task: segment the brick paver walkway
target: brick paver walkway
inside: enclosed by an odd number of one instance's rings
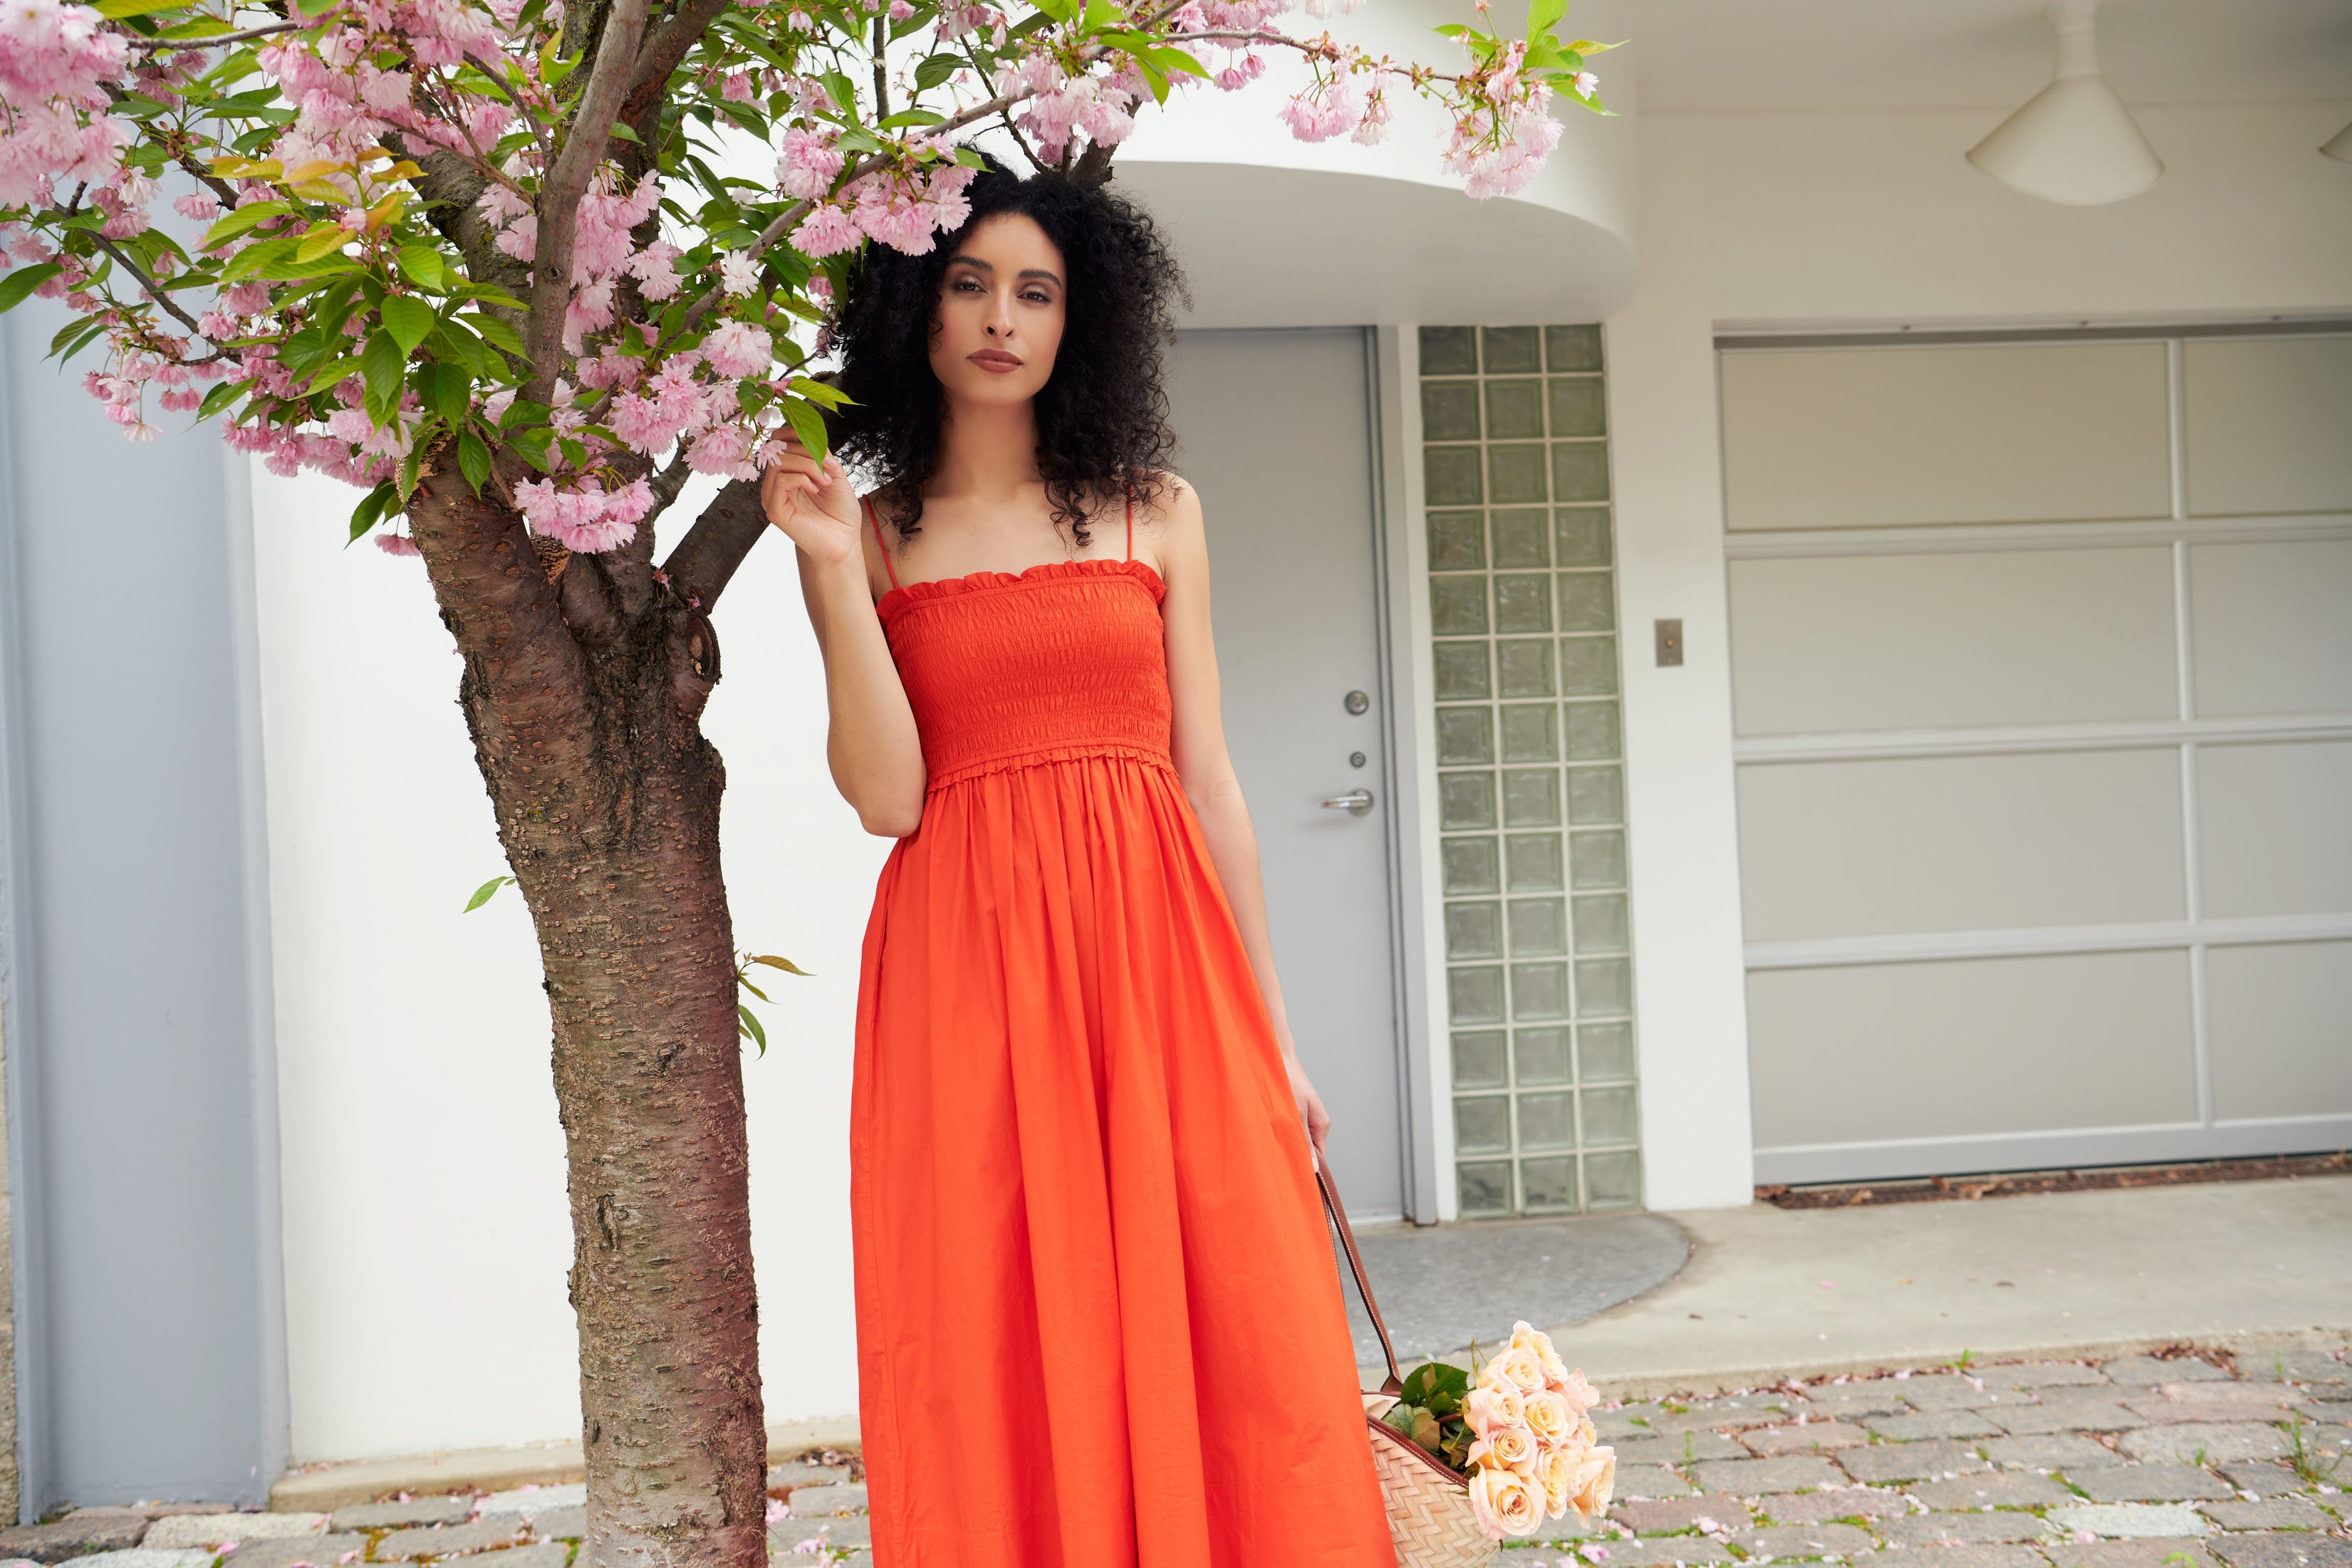
[[[2005,1364],[1825,1381],[1713,1398],[1646,1402],[1595,1413],[1619,1456],[1617,1500],[1608,1519],[1578,1534],[1507,1547],[1503,1568],[1692,1568],[1810,1561],[1878,1568],[2352,1568],[2352,1366],[2309,1352],[2243,1358],[2233,1372],[2199,1358]],[[54,1523],[0,1532],[0,1557],[93,1568],[320,1568],[462,1558],[462,1568],[567,1568],[584,1525],[577,1486],[373,1503],[326,1514],[225,1513],[184,1508],[83,1510]],[[778,1564],[870,1563],[865,1490],[849,1467],[802,1462],[770,1470],[770,1546]]]
[[[2197,1357],[2005,1364],[1826,1381],[1714,1398],[1629,1405],[1594,1416],[1619,1456],[1615,1507],[1591,1530],[1540,1544],[1514,1542],[1501,1555],[1507,1568],[1660,1568],[1810,1561],[1888,1568],[2352,1568],[2352,1382],[2344,1360],[2306,1352],[2245,1356],[2232,1371]]]

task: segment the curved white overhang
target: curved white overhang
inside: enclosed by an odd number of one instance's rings
[[[1310,326],[1403,321],[1501,322],[1601,320],[1633,295],[1639,273],[1633,235],[1633,69],[1603,74],[1604,94],[1618,117],[1603,120],[1575,105],[1556,106],[1564,135],[1542,172],[1517,195],[1474,201],[1441,165],[1447,122],[1436,109],[1394,93],[1395,120],[1379,145],[1297,141],[1277,115],[1285,98],[1307,79],[1296,61],[1272,51],[1265,77],[1238,93],[1192,85],[1166,109],[1146,108],[1115,162],[1118,186],[1150,208],[1176,243],[1195,300],[1187,327]],[[1441,22],[1471,16],[1470,8],[1416,0],[1370,0],[1331,31],[1392,57],[1452,67],[1457,48],[1430,30]],[[1606,37],[1616,6],[1588,0],[1572,7],[1569,27]]]

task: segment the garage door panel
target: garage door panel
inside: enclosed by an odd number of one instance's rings
[[[2216,1113],[2221,1121],[2352,1114],[2352,941],[2216,947],[2208,955],[2208,985]]]
[[[2178,711],[2171,551],[2160,547],[1740,560],[1730,569],[1730,607],[1736,650],[1735,713],[1741,736],[2168,718]]]
[[[2352,711],[2352,539],[2195,545],[2189,551],[2195,701],[2200,716],[2209,717]],[[2347,447],[2352,450],[2352,425],[2347,425]]]
[[[2352,338],[2307,337],[2189,341],[2183,349],[2188,507],[2195,517],[2352,510],[2352,440],[2347,440],[2344,412],[2352,406]]]
[[[2150,749],[1746,765],[1738,779],[1744,919],[1750,942],[2179,919],[2186,913],[2179,764],[2174,752]]]
[[[2164,347],[2157,343],[2010,343],[1960,348],[1819,350],[1727,355],[1722,361],[1727,524],[1733,531],[1948,523],[2072,520],[2167,516],[2170,512],[2168,388]]]
[[[1985,1137],[2008,1134],[2193,1122],[2198,1113],[2187,954],[2161,951],[1760,971],[1748,977],[1750,1055],[1759,1150],[1844,1142]]]
[[[2199,797],[2206,913],[2216,917],[2352,914],[2352,740],[2200,747]]]

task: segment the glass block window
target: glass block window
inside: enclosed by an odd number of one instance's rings
[[[1602,349],[1597,326],[1421,329],[1421,382],[1459,1207],[1465,1218],[1636,1207],[1640,1198],[1618,649]]]

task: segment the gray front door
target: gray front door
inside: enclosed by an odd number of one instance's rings
[[[1172,356],[1170,392],[1181,448],[1176,465],[1202,497],[1212,560],[1213,620],[1222,676],[1224,729],[1259,840],[1273,942],[1289,1019],[1302,1060],[1332,1115],[1331,1166],[1354,1217],[1400,1216],[1404,1188],[1381,688],[1376,611],[1375,516],[1366,334],[1355,329],[1186,332]],[[1319,803],[1363,791],[1370,809],[1359,812]]]

